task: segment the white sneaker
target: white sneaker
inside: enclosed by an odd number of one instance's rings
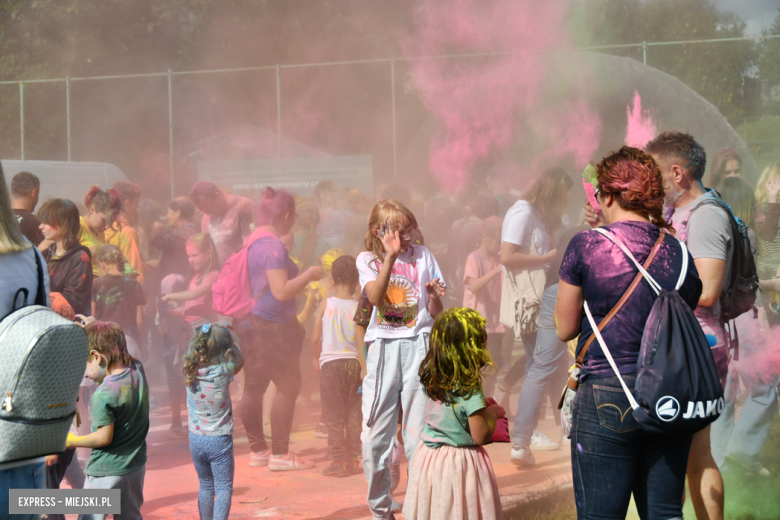
[[[531,466],[535,465],[535,459],[529,448],[523,446],[515,443],[512,447],[510,455],[510,460],[514,465],[519,466]]]
[[[268,466],[271,455],[271,450],[269,449],[265,451],[260,453],[250,452],[249,465],[251,467],[263,467]]]
[[[560,442],[555,442],[550,439],[545,435],[537,430],[534,430],[533,434],[531,439],[530,448],[535,451],[554,451],[560,449],[561,445]]]
[[[398,513],[402,512],[402,509],[400,505],[395,499],[395,498],[391,496],[391,510],[393,513],[398,512]]]
[[[302,460],[295,454],[289,451],[288,454],[280,457],[275,455],[272,455],[269,460],[268,465],[269,470],[274,471],[293,471],[310,469],[316,466],[313,462]]]

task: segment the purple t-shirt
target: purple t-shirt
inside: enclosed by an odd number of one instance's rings
[[[277,237],[263,237],[255,241],[248,249],[248,262],[252,292],[254,297],[259,299],[251,312],[265,320],[288,324],[296,317],[295,297],[281,302],[273,296],[268,283],[267,269],[286,269],[288,273],[288,280],[296,277],[299,271],[297,265],[291,260],[283,243]]]
[[[596,324],[600,323],[626,291],[638,271],[636,267],[620,248],[611,241],[594,230],[586,230],[573,237],[566,250],[559,273],[561,280],[572,285],[581,287]],[[644,279],[629,299],[601,333],[621,374],[635,374],[645,324],[655,301],[655,294]],[[659,229],[654,224],[632,221],[620,221],[605,227],[620,238],[639,263],[643,265],[659,235]],[[682,264],[682,250],[678,240],[668,235],[648,270],[649,274],[665,289],[673,290],[678,280]],[[610,377],[614,374],[598,342],[594,340],[585,357],[581,374],[596,377]],[[701,294],[702,285],[692,258],[689,253],[688,273],[679,291],[680,296],[694,310]],[[584,310],[582,314],[582,325],[577,348],[577,355],[593,332]]]

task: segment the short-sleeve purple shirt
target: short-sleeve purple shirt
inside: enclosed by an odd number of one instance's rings
[[[582,287],[584,295],[596,323],[600,323],[626,291],[638,271],[629,258],[610,240],[594,230],[586,230],[579,233],[573,237],[566,250],[559,273],[560,279],[571,285]],[[645,324],[656,298],[647,281],[643,280],[630,298],[601,333],[621,374],[635,374]],[[661,231],[651,223],[632,221],[618,221],[605,228],[619,237],[640,264],[644,264]],[[678,280],[682,264],[682,249],[678,239],[668,235],[647,272],[665,289],[673,290]],[[596,377],[610,377],[614,374],[598,342],[594,341],[587,352],[581,374]],[[692,309],[696,308],[703,288],[692,258],[689,253],[688,273],[678,293]],[[583,309],[582,314],[582,325],[577,348],[578,355],[592,333],[592,329]]]
[[[299,271],[297,265],[291,260],[283,243],[277,237],[262,237],[255,241],[248,249],[248,262],[252,293],[258,300],[251,312],[256,315],[266,320],[286,324],[290,323],[296,316],[295,298],[283,301],[277,300],[270,290],[267,274],[267,269],[286,269],[288,273],[288,280],[297,277]]]

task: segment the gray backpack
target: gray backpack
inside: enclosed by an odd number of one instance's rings
[[[42,266],[38,254],[34,253],[38,269],[38,287],[35,305],[27,305],[28,289],[20,289],[15,296],[12,312],[0,321],[0,389],[2,401],[0,408],[0,463],[59,453],[65,450],[65,442],[70,425],[76,413],[79,386],[84,376],[89,352],[87,334],[81,326],[64,318],[45,306],[46,301]],[[15,306],[20,293],[24,296],[21,308]]]

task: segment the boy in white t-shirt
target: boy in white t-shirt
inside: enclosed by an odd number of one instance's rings
[[[334,461],[323,472],[324,476],[345,477],[359,471],[357,457],[360,450],[361,415],[359,390],[362,383],[358,350],[356,345],[354,316],[359,302],[353,298],[358,286],[358,274],[353,256],[341,256],[332,262],[331,281],[335,289],[335,296],[326,299],[319,304],[311,340],[316,368],[321,372],[320,385],[323,420],[328,429],[328,443]]]
[[[380,519],[392,518],[390,490],[390,457],[394,442],[400,407],[403,411],[402,424],[405,451],[410,465],[424,427],[427,402],[418,374],[419,367],[428,350],[430,332],[435,318],[444,308],[441,299],[445,294],[445,285],[436,259],[425,246],[411,244],[418,225],[414,216],[402,203],[387,199],[378,202],[371,212],[365,244],[368,250],[359,254],[356,261],[361,287],[374,307],[365,340],[372,343],[366,362],[367,374],[363,382],[363,465],[368,484],[368,504],[374,517]]]

